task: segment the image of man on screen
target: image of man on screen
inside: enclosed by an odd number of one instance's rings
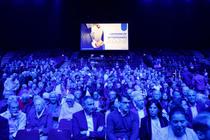
[[[104,46],[103,35],[104,34],[102,26],[99,24],[86,24],[87,28],[90,29],[90,34],[91,38],[92,42],[91,40],[91,45],[94,50],[96,49],[97,50],[104,50]]]

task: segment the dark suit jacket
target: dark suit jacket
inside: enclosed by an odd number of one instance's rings
[[[196,104],[196,108],[198,113],[205,111],[206,111],[206,109],[205,104],[197,102]],[[189,108],[189,120],[187,121],[192,122],[193,118],[191,109]],[[190,107],[192,106],[188,106]]]
[[[9,140],[9,127],[8,120],[1,116],[0,117],[0,140]]]
[[[139,123],[138,114],[134,113],[135,112],[130,111],[130,113],[123,117],[118,110],[116,110],[112,112],[108,115],[107,122],[107,140],[117,140],[119,138],[129,140],[137,140],[138,138]]]
[[[98,112],[94,112],[92,115],[93,119],[94,131],[92,131],[90,132],[90,136],[88,137],[85,135],[81,135],[80,132],[83,131],[87,131],[88,129],[87,121],[86,118],[84,110],[77,112],[74,114],[73,115],[73,132],[73,136],[75,140],[87,140],[89,139],[100,140],[105,138],[105,118],[103,114]],[[97,130],[101,125],[103,128],[103,130],[98,132]]]
[[[46,107],[41,117],[39,119],[36,114],[35,107],[32,107],[32,108],[28,114],[27,117],[27,124],[26,128],[31,129],[36,129],[34,130],[38,129],[43,128],[43,132],[41,132],[45,135],[48,135],[48,131],[52,128],[53,124],[53,120],[52,116],[48,111]]]
[[[141,140],[151,140],[152,133],[151,124],[151,118],[150,118],[147,116],[143,118],[142,117],[141,121],[140,136]],[[159,117],[161,128],[167,126],[168,124],[168,122],[166,118],[165,117],[161,117],[160,119]]]

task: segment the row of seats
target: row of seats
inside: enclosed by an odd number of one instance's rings
[[[71,140],[72,136],[72,122],[70,120],[62,119],[61,121],[60,119],[59,128],[57,129],[51,129],[48,133],[48,140]],[[39,131],[37,130],[30,130],[24,129],[26,130],[20,130],[18,131],[16,136],[16,140],[40,140]]]

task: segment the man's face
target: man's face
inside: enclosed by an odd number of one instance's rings
[[[205,131],[206,130],[202,131],[196,131],[196,133],[198,137],[199,140],[209,140],[210,138],[210,129],[207,130]]]
[[[44,83],[40,82],[39,81],[38,86],[41,90],[44,86]]]
[[[185,86],[182,88],[182,92],[184,96],[187,96],[187,92],[189,91],[189,88]]]
[[[130,102],[131,101],[126,98],[127,97],[122,97],[122,101],[120,103],[120,108],[123,113],[127,114],[128,113],[130,109],[130,104],[129,106]]]
[[[159,100],[161,97],[161,92],[157,90],[156,89],[153,93],[153,97],[155,100]]]
[[[44,106],[43,102],[40,100],[36,100],[34,103],[36,112],[39,113],[43,110]]]
[[[195,103],[196,101],[196,93],[193,91],[188,91],[187,97],[189,102],[191,103]]]
[[[112,88],[113,87],[113,83],[112,82],[108,82],[107,85],[108,88]]]
[[[52,96],[51,94],[49,99],[52,104],[55,104],[57,101],[56,95],[54,94],[52,94]]]
[[[66,103],[67,103],[69,107],[73,107],[74,103],[74,99],[70,98],[66,98]]]
[[[144,100],[143,96],[139,96],[139,97],[134,98],[134,101],[136,105],[139,109],[143,109],[144,107]]]
[[[100,98],[100,97],[99,93],[95,91],[93,94],[94,101],[95,100],[96,100]]]
[[[116,86],[117,88],[121,88],[121,84],[119,83],[117,83]]]
[[[109,92],[109,97],[111,101],[114,101],[115,100],[117,96],[116,97],[116,92],[112,91]]]
[[[18,115],[19,107],[18,103],[11,103],[9,109],[10,112],[12,116],[17,116]]]
[[[132,98],[132,94],[133,90],[132,89],[128,89],[127,91],[127,95]]]
[[[89,98],[85,100],[84,103],[84,110],[85,110],[87,114],[92,114],[94,110],[94,103],[93,99]]]
[[[81,95],[82,95],[81,91],[76,91],[75,90],[74,95],[76,99],[80,99]]]
[[[181,96],[179,92],[175,91],[173,94],[173,100],[177,102],[179,102],[181,98]]]
[[[185,130],[187,125],[187,121],[184,115],[185,114],[183,114],[179,112],[175,112],[172,116],[171,119],[170,124],[171,122],[171,126],[175,136],[180,137],[184,135],[185,134]]]
[[[168,97],[167,93],[163,93],[162,98],[162,99],[167,100],[168,98]]]
[[[208,119],[204,119],[205,121],[206,127],[207,128],[203,130],[199,130],[195,131],[197,135],[199,140],[210,140],[210,120],[208,116]],[[199,118],[202,119],[204,118]],[[201,129],[203,128],[198,128]],[[201,125],[200,127],[202,127]]]

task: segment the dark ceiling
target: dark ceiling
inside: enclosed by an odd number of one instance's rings
[[[20,49],[59,48],[69,48],[73,50],[79,50],[80,34],[80,22],[129,22],[129,37],[130,49],[133,50],[150,47],[166,48],[170,47],[175,48],[197,48],[210,46],[210,0],[87,0],[24,0],[0,0],[0,48]]]

